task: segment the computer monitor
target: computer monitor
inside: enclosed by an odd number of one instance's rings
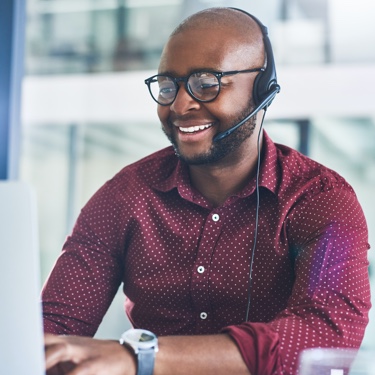
[[[31,189],[24,183],[12,181],[0,181],[0,317],[0,373],[10,375],[45,375],[44,364],[43,342],[40,297],[40,283],[36,199]]]

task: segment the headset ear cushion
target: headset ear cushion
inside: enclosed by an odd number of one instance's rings
[[[262,71],[258,73],[254,81],[253,90],[253,100],[255,105],[258,105],[261,101],[262,94],[264,93],[261,89],[262,74],[263,76],[264,72]]]

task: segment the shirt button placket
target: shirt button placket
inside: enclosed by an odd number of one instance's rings
[[[220,236],[224,217],[216,211],[209,213],[205,223],[201,240],[199,246],[198,256],[197,256],[192,279],[192,297],[195,305],[197,316],[196,328],[202,332],[210,332],[212,322],[210,316],[210,308],[211,308],[209,299],[210,289],[210,264],[217,241]]]

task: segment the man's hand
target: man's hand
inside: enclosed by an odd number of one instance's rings
[[[133,355],[116,341],[108,340],[99,340],[85,337],[69,336],[58,336],[49,334],[45,334],[44,338],[45,342],[45,347],[46,369],[48,375],[135,375],[136,371],[136,362]]]

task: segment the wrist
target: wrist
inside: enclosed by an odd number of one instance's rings
[[[158,350],[158,341],[156,335],[149,331],[140,329],[130,329],[122,334],[119,341],[122,346],[127,350],[131,352],[137,368],[136,375],[152,375],[154,370],[155,355]]]
[[[137,358],[134,352],[133,348],[126,344],[122,344],[117,340],[113,340],[116,344],[119,349],[122,353],[122,358],[125,360],[121,361],[124,363],[123,367],[126,368],[129,373],[132,374],[136,375],[137,373]]]

